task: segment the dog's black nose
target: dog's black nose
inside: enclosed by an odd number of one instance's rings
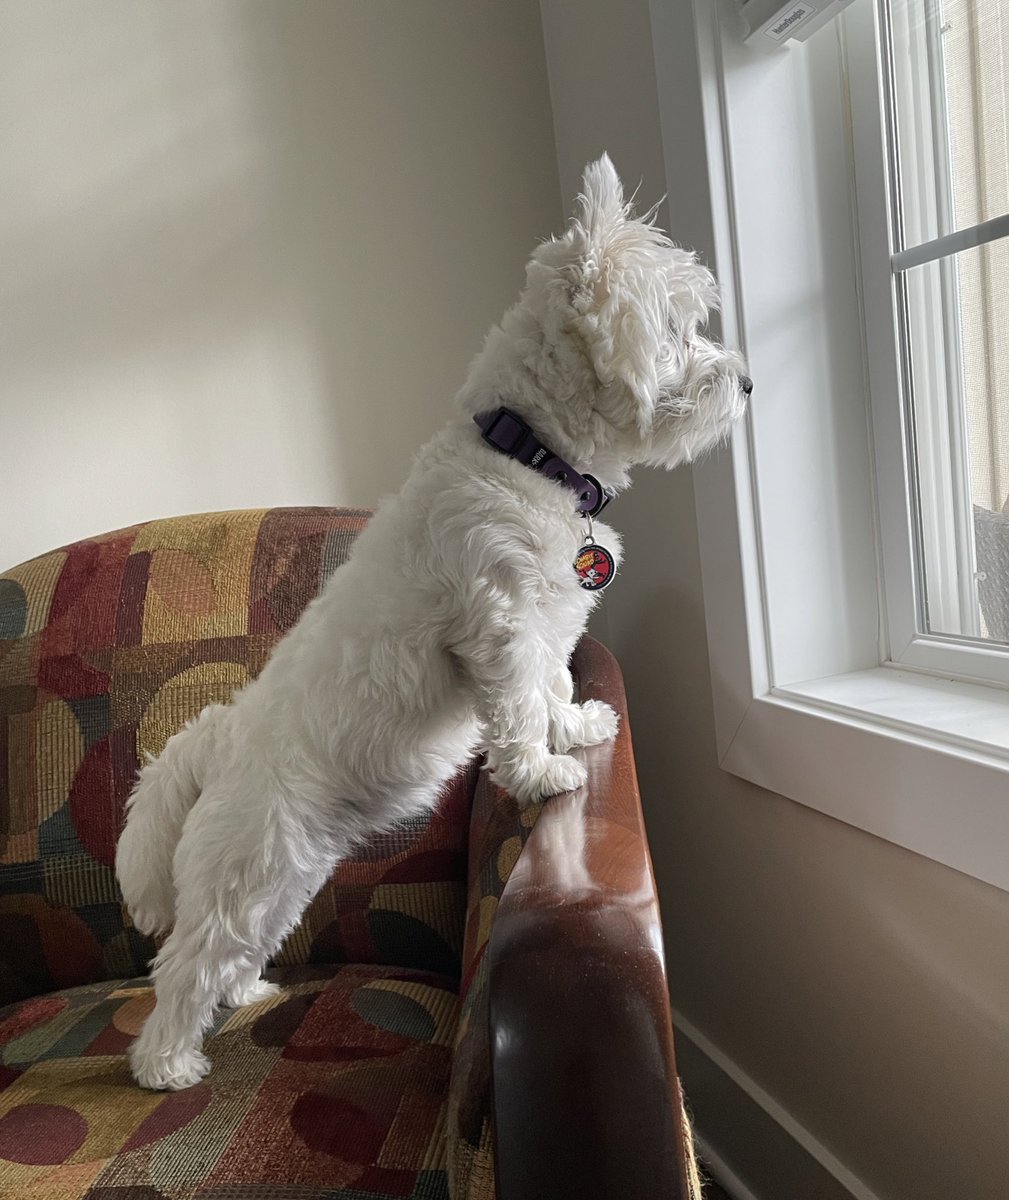
[[[745,396],[749,397],[751,395],[753,388],[753,382],[748,376],[742,375],[739,378],[740,387]]]

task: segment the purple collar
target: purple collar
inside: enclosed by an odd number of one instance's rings
[[[483,440],[494,449],[552,479],[571,488],[577,496],[576,512],[596,517],[613,497],[614,491],[603,487],[593,475],[580,474],[539,440],[529,425],[513,411],[504,406],[492,411],[476,415],[473,419],[482,432]]]

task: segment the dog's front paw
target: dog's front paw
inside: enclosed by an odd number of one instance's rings
[[[493,779],[521,805],[526,806],[548,797],[575,790],[587,781],[587,768],[571,756],[541,753],[511,760],[507,765],[498,766],[492,773]]]
[[[556,751],[563,754],[575,747],[596,745],[611,740],[616,736],[619,720],[617,713],[606,702],[590,700],[580,704],[566,704],[556,707],[551,714],[550,743]]]

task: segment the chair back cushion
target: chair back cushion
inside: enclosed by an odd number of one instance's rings
[[[130,925],[113,875],[114,854],[125,804],[144,754],[158,754],[169,737],[208,703],[223,701],[261,670],[272,648],[347,555],[370,513],[354,509],[294,508],[216,513],[153,521],[63,547],[0,575],[0,1004],[55,989],[141,973],[157,948]],[[468,768],[447,791],[435,813],[376,836],[354,858],[339,867],[280,952],[279,962],[368,962],[458,974],[465,912],[466,843],[475,768]]]

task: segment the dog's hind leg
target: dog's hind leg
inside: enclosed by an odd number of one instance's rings
[[[222,993],[221,1002],[224,1007],[237,1008],[259,1002],[277,995],[281,990],[278,984],[262,979],[261,973],[266,960],[266,955],[261,963],[257,962],[245,970],[239,973],[234,983]]]
[[[276,945],[253,945],[243,930],[218,926],[214,916],[181,899],[177,924],[156,959],[153,974],[157,1004],[129,1053],[133,1075],[141,1086],[157,1090],[179,1090],[193,1085],[203,1078],[212,1065],[202,1051],[202,1039],[220,997],[233,1007],[276,994],[276,986],[260,979],[260,968]],[[265,914],[271,929],[287,929],[296,922],[307,902],[303,883],[283,890]]]
[[[169,740],[159,757],[145,764],[127,804],[127,820],[116,849],[116,875],[135,926],[141,933],[152,934],[169,930],[175,918],[175,891],[172,875],[173,858],[190,811],[197,802],[216,749],[217,732],[229,714],[226,706],[212,704]]]
[[[246,1002],[272,992],[272,985],[260,986],[259,971],[331,871],[336,854],[316,853],[305,863],[304,840],[295,821],[280,822],[271,806],[261,804],[253,820],[254,802],[243,804],[241,829],[236,829],[234,796],[209,790],[184,831],[174,862],[178,907],[175,926],[156,959],[152,973],[157,1004],[129,1053],[133,1074],[142,1087],[177,1090],[197,1083],[211,1067],[201,1047],[218,1001]]]
[[[129,1058],[134,1077],[141,1086],[156,1090],[177,1090],[194,1085],[207,1073],[211,1064],[201,1050],[203,1033],[210,1023],[217,998],[227,977],[235,974],[242,955],[242,946],[227,938],[213,935],[204,922],[193,923],[194,913],[184,912],[181,904],[175,927],[154,962],[153,975],[156,1000],[155,1008],[129,1050]]]

